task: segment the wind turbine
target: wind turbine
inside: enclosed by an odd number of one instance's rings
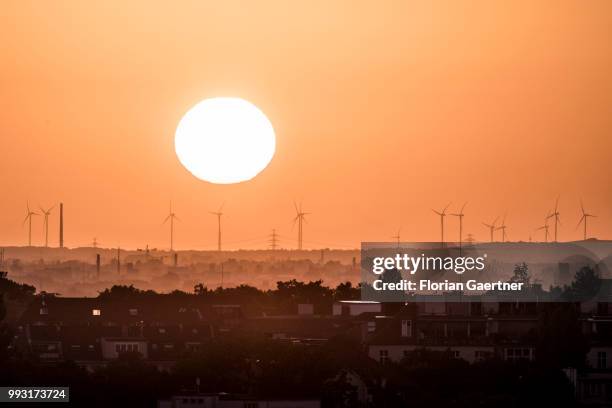
[[[26,222],[27,221],[29,225],[28,228],[29,232],[28,237],[28,246],[32,246],[31,240],[32,232],[32,216],[36,215],[40,215],[29,208],[29,203],[27,203],[27,211],[26,216],[23,222],[24,226]]]
[[[222,210],[225,204],[224,202],[219,208],[220,209],[216,212],[210,212],[210,214],[214,214],[217,218],[218,224],[218,251],[221,251],[222,248],[221,243],[221,220],[222,214],[223,216]]]
[[[399,228],[396,235],[391,237],[392,239],[396,240],[397,244],[397,247],[399,250],[400,246],[400,236],[401,228]]]
[[[463,219],[464,215],[463,211],[467,203],[467,202],[463,204],[463,205],[458,213],[452,213],[451,215],[459,218],[459,248],[461,254],[462,243],[462,239]]]
[[[48,234],[49,220],[49,216],[55,205],[50,208],[46,210],[41,207],[43,206],[39,206],[40,209],[42,214],[44,215],[43,226],[45,233],[45,247],[48,247]]]
[[[300,202],[299,208],[295,201],[294,200],[294,205],[296,212],[296,216],[293,221],[294,226],[297,220],[298,226],[298,250],[302,250],[303,246],[303,223],[305,220],[305,216],[311,214],[302,211],[302,205]]]
[[[506,230],[507,226],[505,225],[506,215],[504,215],[502,222],[500,226],[495,229],[497,230],[501,230],[502,232],[502,242],[503,244],[506,240]]]
[[[554,223],[555,221],[554,228],[554,242],[557,242],[558,232],[558,224],[560,224],[560,214],[558,211],[558,206],[559,198],[558,196],[555,205],[554,211],[547,216],[547,219],[555,217],[554,218]]]
[[[441,226],[441,245],[443,248],[445,244],[444,237],[444,218],[447,214],[446,215],[446,211],[450,205],[450,203],[449,202],[445,208],[441,211],[439,211],[432,209],[433,212],[440,216]]]
[[[173,245],[174,225],[174,221],[175,219],[180,221],[180,220],[173,211],[172,206],[172,202],[170,202],[170,207],[168,216],[166,218],[163,223],[165,224],[169,219],[170,221],[170,251],[173,251]]]
[[[544,225],[536,229],[537,230],[544,230],[545,232],[545,243],[549,242],[548,241],[549,231],[548,219],[546,219]]]
[[[587,221],[588,217],[596,217],[596,215],[586,213],[585,209],[584,208],[582,200],[580,201],[581,206],[582,216],[577,225],[576,228],[582,223],[584,224],[584,234],[583,239],[586,240],[587,238]]]
[[[483,222],[483,225],[490,229],[490,241],[491,243],[494,242],[494,232],[496,228],[496,223],[499,217],[498,217],[490,224],[488,224]]]

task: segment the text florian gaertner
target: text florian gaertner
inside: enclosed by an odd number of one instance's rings
[[[455,257],[427,256],[423,254],[416,256],[399,253],[391,257],[373,257],[372,262],[372,272],[379,277],[385,272],[391,270],[404,271],[412,275],[420,271],[452,271],[459,275],[472,271],[482,272],[486,267],[487,254],[477,257]],[[503,290],[520,291],[525,283],[517,282],[504,282],[500,280],[492,282],[479,282],[473,278],[461,283],[447,280],[441,281],[435,281],[428,279],[411,280],[403,279],[393,282],[389,282],[382,279],[376,279],[371,286],[376,290],[381,291],[481,291]]]
[[[500,281],[490,282],[478,282],[475,280],[468,280],[465,282],[451,282],[447,280],[440,282],[433,281],[426,279],[422,279],[415,282],[411,280],[407,280],[403,279],[398,282],[384,282],[381,280],[375,280],[373,283],[373,289],[380,291],[434,291],[461,291],[465,290],[472,291],[511,290],[518,291],[522,290],[523,282],[504,282]]]

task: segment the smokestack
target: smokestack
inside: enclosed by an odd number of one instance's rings
[[[117,251],[117,274],[120,275],[121,269],[120,253],[120,249],[118,246]]]
[[[174,267],[177,267],[178,261],[178,255],[175,251],[174,256]]]
[[[60,203],[60,217],[59,236],[59,247],[62,248],[64,247],[63,225],[63,203]]]
[[[101,259],[100,254],[96,254],[96,276],[98,281],[99,281],[100,275],[100,271]]]

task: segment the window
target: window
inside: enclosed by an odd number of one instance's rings
[[[380,350],[379,353],[379,359],[380,363],[387,363],[389,360],[389,355],[388,350]]]
[[[476,350],[475,353],[475,360],[477,361],[481,361],[486,359],[490,356],[489,352],[481,350]]]
[[[164,328],[159,328],[158,331],[160,334],[164,334],[166,333],[166,329]]]
[[[601,352],[597,352],[597,368],[600,369],[606,369],[607,367],[607,353],[603,351],[599,351]]]
[[[138,314],[138,309],[132,308],[133,309],[129,309],[129,314],[132,316],[137,316]]]
[[[452,350],[451,353],[452,353],[452,357],[456,359],[459,359],[460,357],[460,351],[456,350]]]
[[[531,361],[531,349],[527,348],[507,348],[506,351],[506,361]]]
[[[92,315],[95,316],[100,316],[101,314],[101,310],[99,309],[92,309]]]
[[[42,315],[48,315],[48,308],[46,307],[42,307],[41,309],[40,307],[39,314]]]
[[[609,304],[606,302],[598,302],[597,305],[597,313],[600,315],[608,315],[609,309]]]
[[[410,320],[402,320],[401,323],[401,336],[404,337],[412,337],[412,321]]]
[[[245,402],[244,404],[244,408],[258,408],[258,403],[256,402]]]
[[[599,383],[593,382],[589,382],[587,388],[587,394],[592,397],[596,397],[600,395],[601,393],[601,388]]]
[[[115,345],[115,349],[117,353],[132,352],[138,352],[139,348],[138,343],[119,343]]]
[[[372,321],[369,321],[367,324],[367,331],[368,333],[372,333],[375,332],[376,328],[376,322]]]

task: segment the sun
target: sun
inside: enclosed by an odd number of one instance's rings
[[[230,97],[217,97],[203,100],[190,109],[180,120],[175,133],[175,150],[181,164],[198,179],[217,184],[230,184],[248,181],[256,176],[267,167],[275,153],[276,140],[273,126],[264,113],[253,104],[243,99]]]

